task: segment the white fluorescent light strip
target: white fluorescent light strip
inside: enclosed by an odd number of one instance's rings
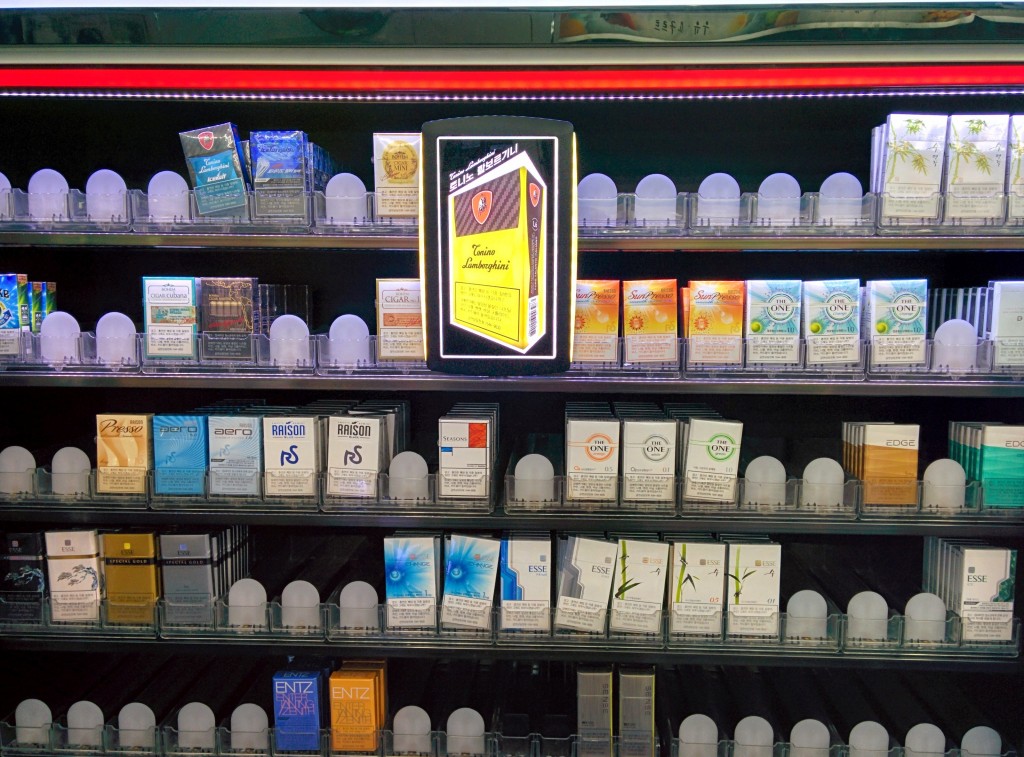
[[[271,101],[382,102],[538,102],[638,101],[735,100],[785,99],[815,99],[885,97],[984,96],[1013,96],[1024,95],[1024,88],[1004,89],[899,90],[796,92],[657,93],[651,94],[608,93],[604,94],[398,94],[308,93],[122,92],[85,91],[79,92],[57,91],[0,91],[0,98],[37,98],[160,100]]]

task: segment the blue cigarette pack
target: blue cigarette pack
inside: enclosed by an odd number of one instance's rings
[[[301,131],[255,131],[250,134],[249,144],[251,164],[253,169],[254,215],[259,218],[279,218],[305,220],[307,214],[307,176],[309,169],[307,135]]]
[[[321,697],[321,674],[316,671],[289,671],[278,671],[273,678],[274,725],[276,738],[275,751],[318,751],[320,747]]]
[[[194,192],[196,211],[200,216],[246,216],[247,198],[246,191],[249,187],[249,181],[241,145],[235,125],[230,122],[218,125],[179,133],[180,138]]]
[[[17,355],[20,351],[20,331],[31,324],[24,319],[23,308],[28,310],[28,285],[27,276],[23,274],[0,274],[0,355]]]
[[[205,482],[207,462],[207,426],[205,417],[194,415],[157,415],[153,417],[154,475],[154,492],[159,495],[203,495],[205,491]]]

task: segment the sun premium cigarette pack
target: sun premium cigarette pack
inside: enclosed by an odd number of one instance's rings
[[[574,295],[574,223],[572,215],[574,140],[569,123],[527,118],[478,117],[432,122],[424,125],[424,215],[421,236],[421,261],[428,365],[433,369],[459,373],[479,373],[482,368],[493,374],[556,372],[568,369]]]

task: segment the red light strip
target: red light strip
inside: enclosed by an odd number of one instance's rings
[[[640,93],[749,91],[842,90],[846,89],[1015,86],[1024,85],[1024,64],[992,65],[931,65],[683,69],[633,69],[409,70],[393,69],[379,70],[152,68],[0,68],[0,89],[23,90],[72,90],[129,91],[382,93],[406,92],[456,93],[461,92],[633,92]]]

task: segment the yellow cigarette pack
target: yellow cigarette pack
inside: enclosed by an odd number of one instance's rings
[[[345,670],[366,671],[373,672],[376,676],[376,703],[378,715],[377,720],[381,728],[385,728],[388,712],[387,685],[387,659],[375,659],[373,660],[346,660],[342,662],[341,668]]]
[[[618,353],[619,315],[620,304],[619,289],[621,283],[617,280],[577,280],[576,285],[574,348],[574,362],[616,362]]]
[[[624,350],[624,362],[631,363],[654,362],[670,362],[678,359],[678,323],[677,280],[649,280],[627,281],[622,282]]]
[[[681,287],[679,291],[680,316],[681,320],[680,324],[683,338],[689,338],[689,287]]]
[[[331,721],[331,748],[335,751],[368,753],[376,752],[379,732],[383,726],[383,704],[380,700],[382,670],[378,668],[366,670],[344,667],[331,673],[329,684]]]
[[[146,494],[147,489],[147,477],[152,465],[152,440],[150,430],[151,416],[146,414],[97,414],[97,464],[96,489],[98,493]]]
[[[547,287],[546,252],[546,186],[527,154],[520,153],[451,194],[448,203],[451,324],[525,354],[545,334]]]
[[[915,424],[888,424],[864,424],[859,432],[862,447],[859,453],[860,477],[864,483],[864,503],[868,505],[917,505],[917,491],[919,440],[920,427]]]
[[[687,332],[689,340],[688,363],[737,364],[742,361],[742,342],[744,322],[745,281],[690,281],[689,286],[689,299]]]
[[[160,593],[159,572],[157,568],[157,541],[154,533],[115,533],[102,534],[104,574],[107,598],[107,620],[112,623],[125,624],[152,624],[154,617],[154,607]]]

